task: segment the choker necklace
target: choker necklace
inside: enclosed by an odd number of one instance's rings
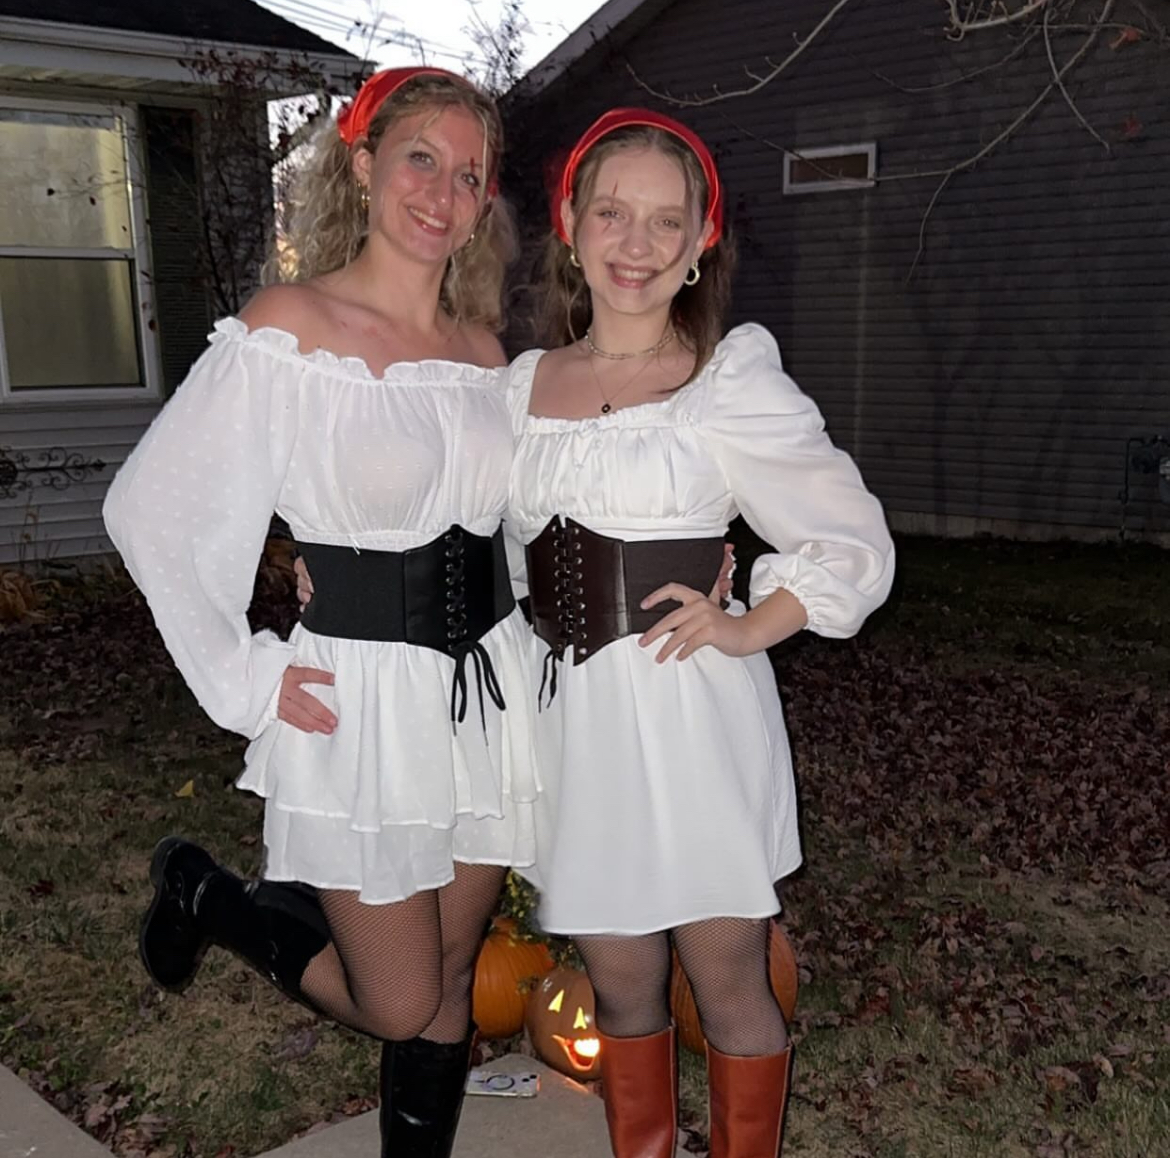
[[[591,328],[586,331],[585,342],[590,353],[608,360],[625,360],[654,354],[662,350],[674,336],[673,326],[668,325],[662,336],[656,344],[643,350],[624,353],[612,353],[601,349],[595,345],[591,335]]]

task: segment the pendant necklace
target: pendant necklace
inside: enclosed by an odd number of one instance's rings
[[[623,393],[629,389],[651,363],[650,356],[659,353],[674,336],[673,328],[668,326],[663,335],[655,345],[644,350],[627,353],[611,353],[598,348],[592,340],[591,331],[587,331],[585,339],[589,353],[609,360],[622,361],[639,357],[648,358],[635,373],[612,394],[607,396],[601,386],[600,378],[591,360],[589,364],[599,394],[604,402],[599,411],[603,415],[611,413],[613,409],[612,403]]]

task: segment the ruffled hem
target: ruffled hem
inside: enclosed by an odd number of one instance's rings
[[[502,689],[506,710],[500,711],[484,693],[482,704],[472,681],[466,718],[455,727],[451,720],[451,691],[454,662],[445,654],[409,644],[345,640],[315,635],[298,626],[291,637],[297,664],[334,672],[335,684],[306,687],[339,717],[333,735],[305,733],[277,719],[249,745],[238,786],[266,798],[272,811],[343,823],[354,833],[377,834],[389,825],[448,831],[464,817],[482,821],[502,820],[515,806],[535,802],[540,790],[533,747],[528,658],[529,632],[518,609],[483,638]]]
[[[375,374],[364,360],[355,356],[342,356],[321,348],[308,352],[301,351],[297,336],[278,327],[268,326],[251,329],[239,318],[228,317],[215,322],[209,341],[213,344],[224,341],[234,341],[261,348],[276,358],[302,366],[309,365],[342,378],[376,384],[393,384],[397,386],[442,386],[493,385],[499,381],[500,370],[441,359],[393,362],[380,374]]]
[[[388,826],[377,833],[354,832],[345,822],[265,809],[266,879],[297,881],[325,889],[356,892],[364,904],[386,904],[400,901],[418,892],[443,887],[454,879],[456,862],[528,869],[535,859],[534,810],[530,803],[513,806],[504,818],[482,820],[461,816],[450,829],[403,825]]]

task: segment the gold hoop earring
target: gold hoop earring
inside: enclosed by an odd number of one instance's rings
[[[571,266],[577,269],[581,269],[581,265],[574,248],[570,248],[569,261]]]
[[[359,185],[359,194],[362,211],[368,214],[370,203],[370,197],[369,186],[364,185]]]
[[[695,261],[688,272],[684,279],[684,284],[688,286],[694,286],[701,280],[701,273],[697,261]]]

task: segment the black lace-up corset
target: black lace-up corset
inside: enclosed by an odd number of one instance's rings
[[[485,693],[503,711],[505,704],[490,657],[480,640],[515,607],[508,572],[501,530],[489,537],[472,534],[455,524],[441,535],[423,546],[396,552],[299,542],[315,591],[301,618],[304,628],[316,634],[355,640],[405,642],[443,652],[455,660],[451,702],[452,723],[463,722],[467,709],[467,663],[473,664],[483,721]]]

